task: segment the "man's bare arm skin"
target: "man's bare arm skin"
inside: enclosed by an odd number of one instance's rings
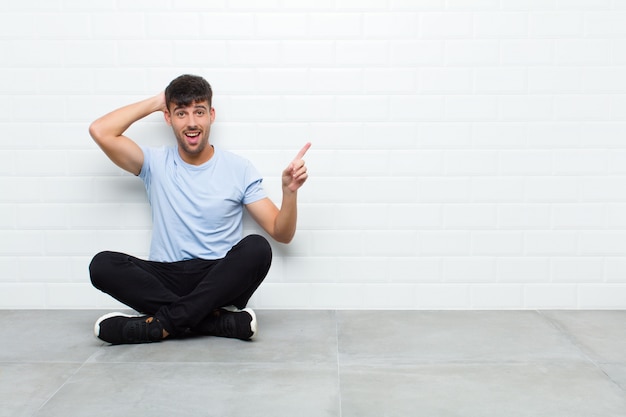
[[[286,169],[282,172],[282,181],[283,195],[280,211],[268,197],[250,204],[246,206],[253,219],[275,240],[282,243],[290,243],[295,234],[297,223],[297,191],[304,183],[308,177],[307,169],[302,159],[312,144],[307,143],[300,151],[295,158]]]
[[[138,175],[143,164],[143,153],[140,147],[128,137],[124,136],[124,132],[135,122],[157,111],[166,111],[164,92],[160,94],[133,104],[128,105],[107,114],[96,120],[90,125],[89,130],[91,136],[109,158],[117,165],[123,169],[135,175]]]

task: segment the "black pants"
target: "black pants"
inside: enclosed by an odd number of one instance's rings
[[[231,249],[224,258],[216,260],[195,259],[175,262],[159,262],[143,260],[123,253],[106,251],[96,254],[89,267],[92,284],[97,288],[139,312],[155,316],[163,325],[165,330],[173,336],[180,335],[189,329],[196,327],[216,309],[225,306],[233,305],[240,309],[246,306],[250,298],[265,278],[270,268],[272,257],[271,247],[265,238],[259,235],[248,235]]]

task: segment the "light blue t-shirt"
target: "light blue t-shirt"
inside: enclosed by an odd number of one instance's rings
[[[187,164],[179,155],[177,146],[159,148],[143,147],[144,161],[139,177],[144,181],[152,211],[153,229],[149,259],[162,262],[171,262],[190,259],[221,259],[242,237],[242,227],[243,205],[252,203],[266,197],[266,193],[262,187],[262,178],[259,173],[248,160],[233,153],[216,148],[213,157],[205,163],[198,166]]]

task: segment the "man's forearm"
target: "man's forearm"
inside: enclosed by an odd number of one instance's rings
[[[293,238],[295,234],[297,223],[297,191],[293,192],[288,190],[283,190],[283,197],[281,207],[275,221],[275,230],[276,234],[275,239],[283,243],[289,243]]]
[[[133,123],[159,110],[164,110],[164,101],[160,95],[159,95],[128,105],[113,111],[105,115],[93,122],[90,128],[90,132],[93,138],[98,142],[107,138],[112,138],[121,136]]]

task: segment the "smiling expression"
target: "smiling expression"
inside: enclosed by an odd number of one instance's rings
[[[196,165],[207,161],[213,155],[213,148],[208,146],[209,140],[210,129],[215,117],[215,111],[206,100],[199,102],[194,102],[188,106],[179,106],[172,103],[169,111],[165,113],[166,122],[172,127],[179,146],[179,152],[184,161]]]

